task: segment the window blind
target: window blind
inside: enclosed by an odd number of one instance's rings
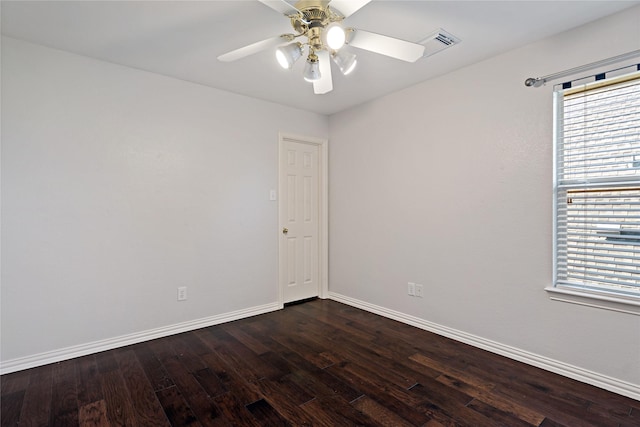
[[[628,294],[640,295],[640,72],[623,77],[601,81],[573,89],[564,90],[556,94],[556,218],[556,284]]]

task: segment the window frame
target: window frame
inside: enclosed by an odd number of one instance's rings
[[[607,289],[595,289],[586,285],[580,286],[558,281],[559,241],[558,217],[559,211],[558,194],[560,190],[560,150],[564,112],[563,103],[566,92],[571,89],[562,88],[553,92],[553,199],[552,204],[553,220],[552,224],[553,230],[553,268],[552,285],[545,288],[551,300],[564,302],[632,314],[640,315],[640,296],[630,294]],[[594,82],[582,86],[585,92],[631,80],[636,80],[640,83],[640,72],[635,72],[628,75]],[[581,185],[585,188],[600,188],[607,183],[601,181]],[[640,184],[640,177],[628,181],[631,183]]]

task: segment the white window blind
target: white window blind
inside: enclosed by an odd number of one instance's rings
[[[562,90],[555,93],[556,108],[555,169],[555,285],[634,296],[640,296],[640,72],[622,77],[600,81],[574,89]]]

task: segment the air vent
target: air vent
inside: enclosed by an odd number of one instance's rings
[[[425,49],[423,57],[427,57],[450,47],[461,42],[459,38],[447,32],[442,29],[439,29],[418,43],[425,46]]]

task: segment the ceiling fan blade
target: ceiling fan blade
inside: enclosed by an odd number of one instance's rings
[[[322,50],[317,52],[319,66],[321,78],[313,83],[314,91],[315,94],[325,94],[333,90],[331,67],[331,59],[329,54],[326,50]]]
[[[226,53],[218,56],[217,60],[224,62],[231,62],[259,52],[265,50],[284,44],[293,40],[296,36],[290,35],[283,35],[274,37],[257,42]]]
[[[349,34],[347,44],[355,47],[409,62],[415,62],[423,56],[425,47],[423,45],[362,30],[352,29],[347,33]]]
[[[300,14],[300,11],[285,1],[283,0],[257,0],[276,11],[281,13],[287,16],[296,15]]]
[[[340,14],[346,18],[348,17],[372,1],[370,0],[332,0],[330,3],[330,7],[335,10],[337,10]]]

